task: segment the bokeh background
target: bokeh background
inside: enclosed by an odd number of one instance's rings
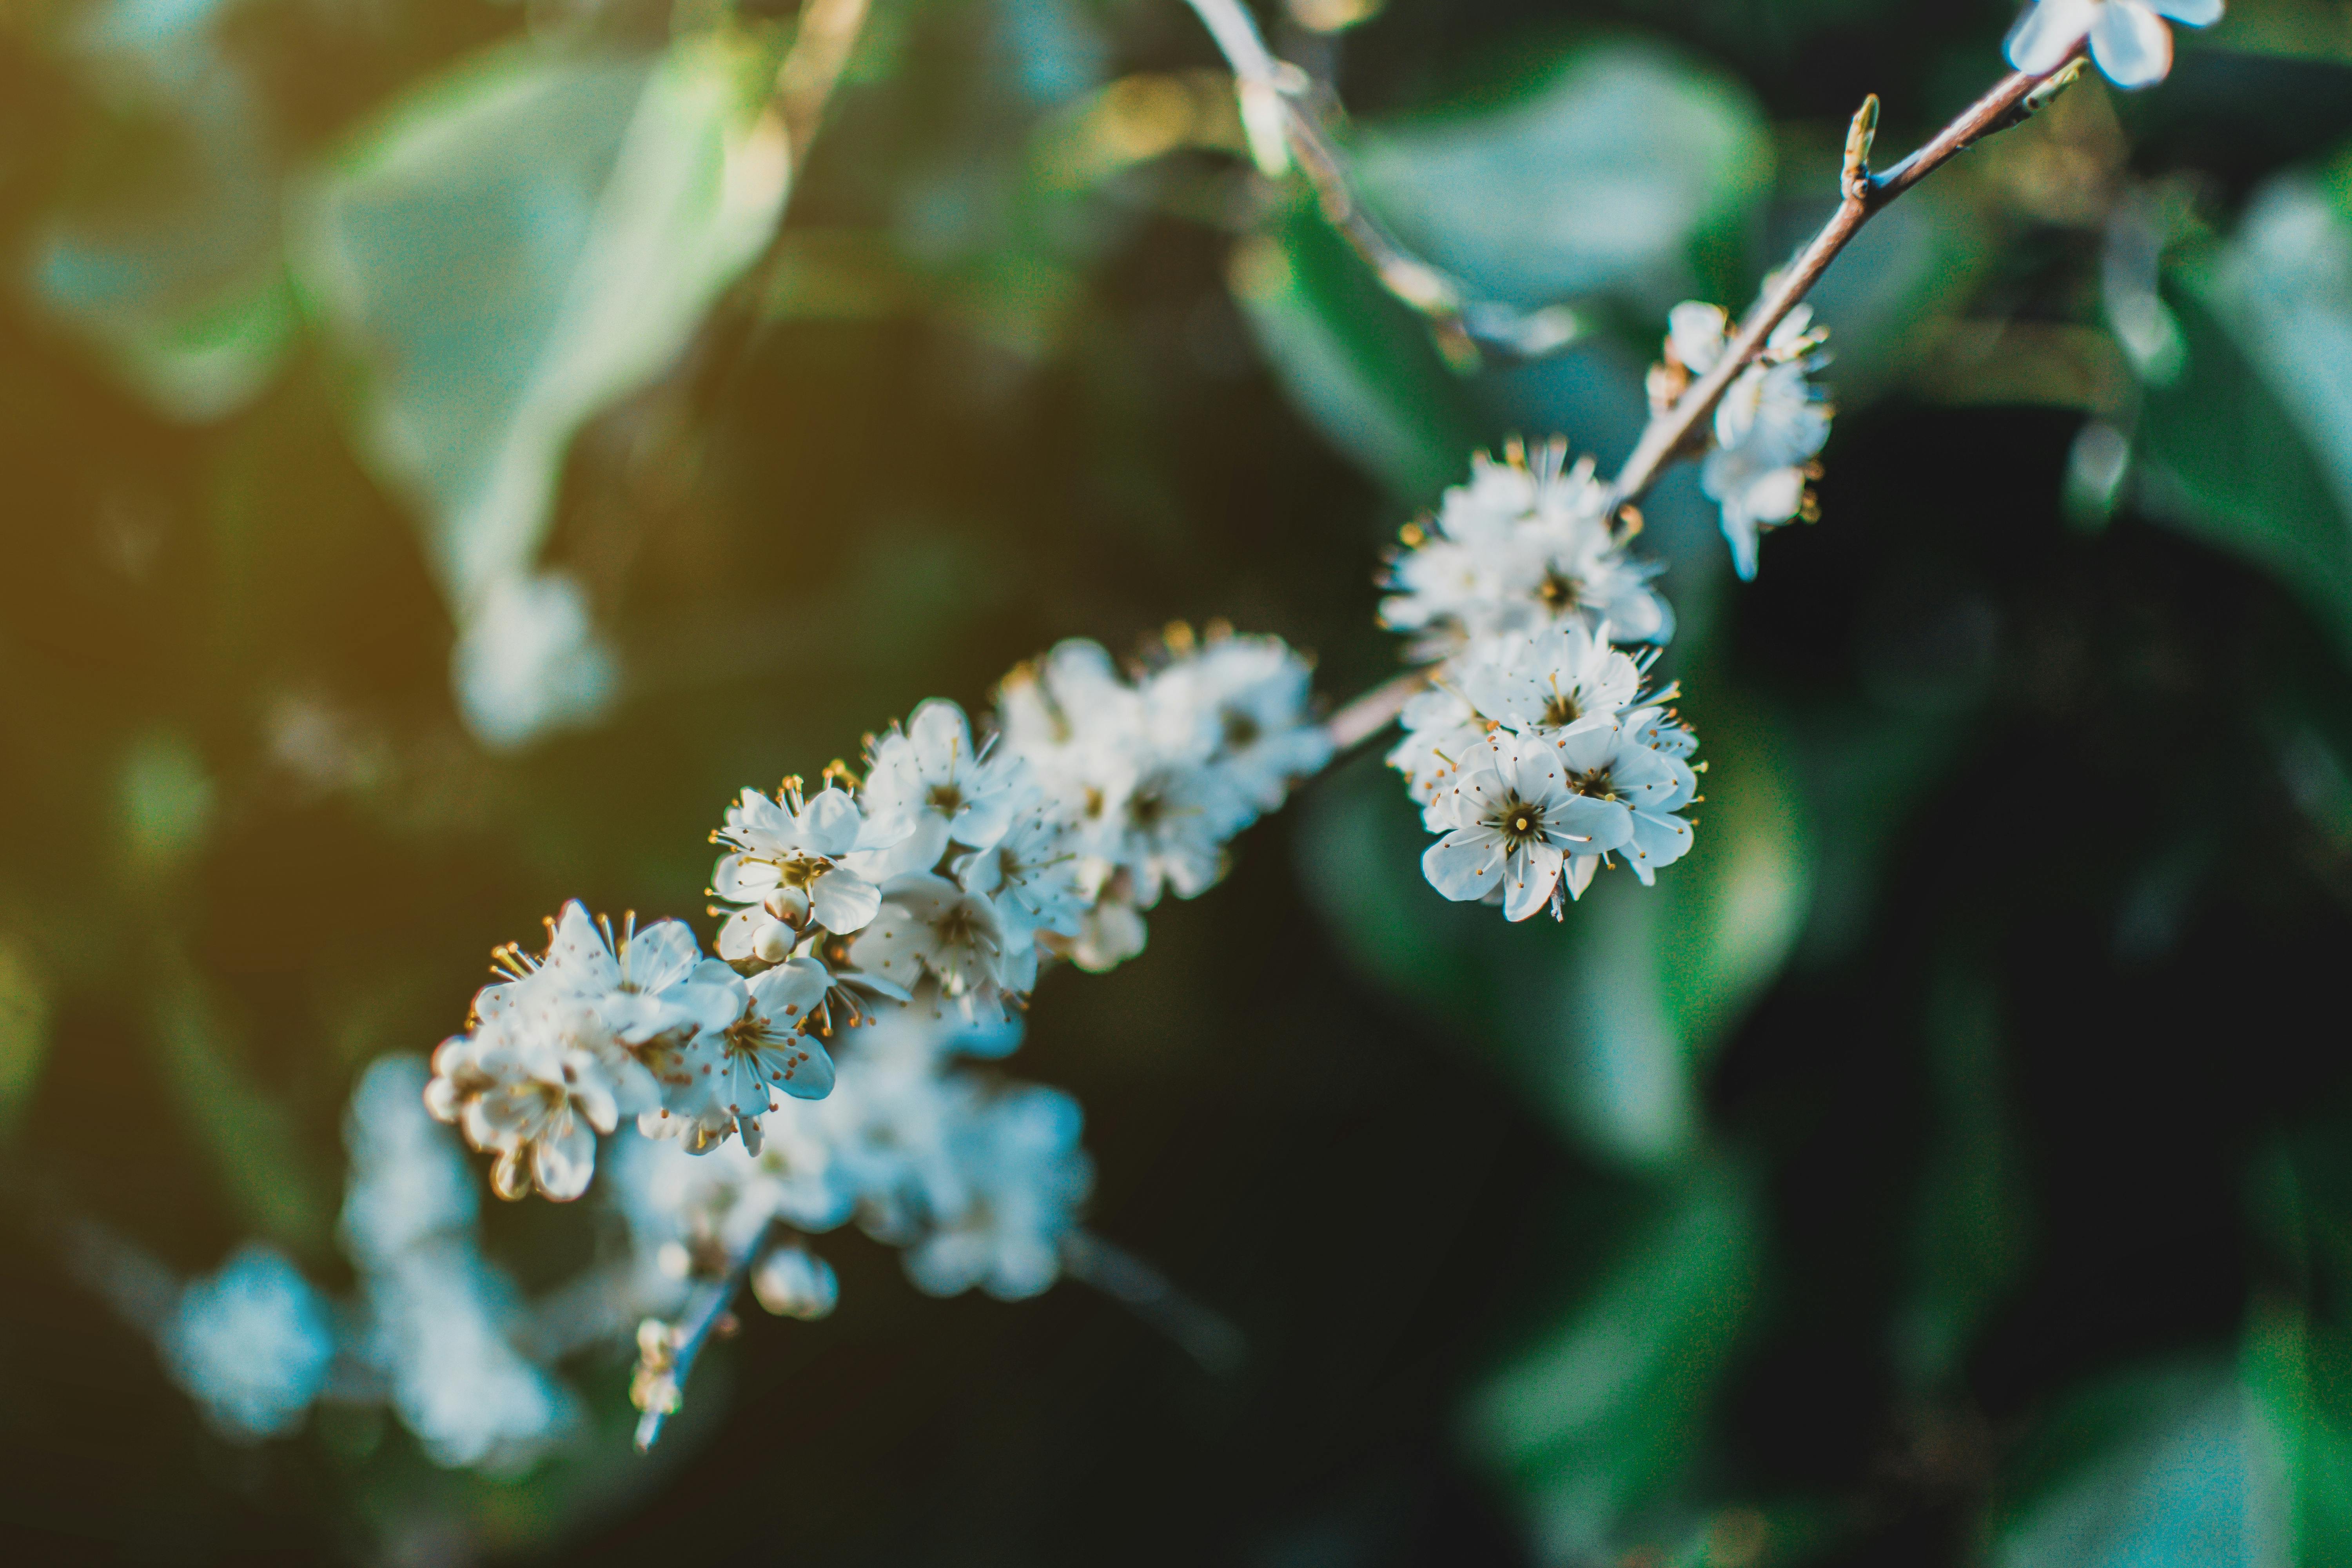
[[[1410,242],[1500,300],[1572,302],[1593,331],[1559,357],[1457,374],[1294,190],[1252,174],[1213,51],[1176,0],[875,0],[814,138],[792,146],[760,111],[801,20],[788,0],[6,0],[0,47],[0,1550],[10,1562],[1428,1563],[2211,1565],[2352,1563],[2352,1083],[2342,1001],[2352,905],[2352,8],[2336,0],[2237,0],[2158,89],[2126,99],[2093,79],[1891,208],[1822,284],[1840,411],[1816,523],[1771,536],[1758,584],[1737,586],[1687,471],[1647,509],[1685,629],[1671,656],[1713,763],[1697,851],[1650,893],[1612,878],[1560,926],[1445,905],[1419,878],[1416,816],[1373,753],[1349,760],[1246,839],[1225,885],[1154,917],[1150,952],[1108,977],[1048,976],[1015,1068],[1079,1097],[1100,1174],[1089,1223],[1241,1329],[1246,1359],[1217,1372],[1080,1285],[1019,1305],[919,1296],[880,1247],[840,1239],[843,1308],[818,1324],[755,1319],[714,1354],[653,1459],[627,1451],[626,1347],[567,1361],[588,1428],[520,1473],[443,1470],[379,1407],[322,1403],[290,1437],[232,1441],[175,1384],[152,1337],[177,1287],[260,1237],[338,1290],[342,1104],[364,1065],[456,1029],[486,954],[566,899],[699,918],[710,824],[735,788],[818,767],[931,693],[979,707],[1008,665],[1074,634],[1126,648],[1172,619],[1221,617],[1310,647],[1335,700],[1386,677],[1399,648],[1372,624],[1381,551],[1486,445],[1559,432],[1608,463],[1630,447],[1664,310],[1693,295],[1738,304],[1828,209],[1845,118],[1876,90],[1889,148],[1923,137],[1998,76],[2007,0],[1297,0],[1264,14],[1278,51],[1339,83],[1366,196]],[[485,1243],[527,1293],[557,1289],[612,1228],[593,1201],[491,1211]]]

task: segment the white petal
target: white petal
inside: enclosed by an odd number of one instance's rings
[[[756,906],[737,910],[721,927],[715,945],[721,959],[735,961],[746,960],[752,956],[757,937],[761,928],[772,922],[765,910]]]
[[[812,889],[812,910],[818,923],[836,934],[847,935],[863,930],[873,919],[882,901],[878,888],[854,873],[836,868],[819,876]]]
[[[787,1026],[796,1025],[821,1003],[833,980],[825,966],[814,958],[793,958],[751,978],[747,984],[753,1007],[760,1016]]]
[[[863,819],[855,802],[843,790],[829,786],[806,802],[798,822],[800,837],[810,852],[830,858],[845,855],[857,847]]]
[[[683,981],[703,957],[697,939],[684,921],[670,918],[641,929],[627,942],[624,957],[628,983],[643,991],[659,991]]]
[[[2152,11],[2187,26],[2200,27],[2213,25],[2221,18],[2224,9],[2223,0],[2144,0]]]
[[[533,1145],[530,1163],[532,1180],[543,1196],[555,1201],[569,1201],[578,1198],[586,1189],[593,1175],[596,1140],[593,1134],[582,1121],[571,1121],[561,1138],[541,1140]]]
[[[2040,0],[2020,18],[2006,40],[2006,56],[2016,69],[2032,76],[2053,72],[2089,31],[2106,0]]]
[[[1674,863],[1688,852],[1696,838],[1689,823],[1680,816],[1661,813],[1637,812],[1633,814],[1632,839],[1622,852],[1645,883],[1654,870]]]
[[[797,1036],[788,1047],[796,1060],[781,1081],[772,1080],[770,1086],[793,1099],[821,1100],[830,1096],[835,1085],[836,1067],[823,1043],[814,1036]]]
[[[2090,31],[2093,56],[2101,69],[2117,85],[2130,89],[2153,85],[2168,74],[2172,58],[2172,41],[2168,27],[2157,15],[2132,0],[2107,0]]]
[[[1457,902],[1483,899],[1498,882],[1503,874],[1504,854],[1498,840],[1457,830],[1429,847],[1423,858],[1423,875],[1442,895]]]
[[[714,868],[712,892],[718,897],[731,902],[746,903],[758,902],[779,885],[780,875],[776,867],[768,861],[752,859],[741,854],[731,854],[721,858]]]
[[[937,769],[937,776],[949,777],[971,760],[972,749],[969,722],[960,707],[948,700],[931,699],[919,705],[907,723],[906,732],[928,774]],[[953,768],[941,768],[942,763],[953,763]]]
[[[1510,856],[1506,874],[1507,879],[1505,904],[1506,919],[1517,922],[1528,918],[1548,905],[1562,868],[1562,853],[1552,846],[1539,842],[1528,845]]]

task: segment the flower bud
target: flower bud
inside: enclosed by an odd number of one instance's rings
[[[785,886],[777,888],[763,900],[765,909],[777,920],[793,928],[804,925],[809,918],[811,903],[806,892],[797,888]]]
[[[789,958],[795,944],[795,933],[788,927],[781,923],[772,922],[762,926],[753,939],[752,951],[755,957],[766,963],[780,963]]]

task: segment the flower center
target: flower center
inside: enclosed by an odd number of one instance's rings
[[[1166,803],[1164,797],[1155,790],[1142,789],[1133,793],[1129,804],[1129,816],[1136,826],[1147,828],[1156,824],[1166,814]]]
[[[1545,818],[1540,809],[1514,798],[1507,803],[1496,824],[1509,847],[1516,849],[1542,837]]]
[[[773,862],[781,885],[805,892],[830,868],[830,862],[823,858],[793,858]]]
[[[1246,749],[1260,738],[1263,730],[1255,717],[1247,712],[1237,709],[1227,709],[1223,715],[1223,738],[1225,750],[1236,752]]]
[[[1605,801],[1616,801],[1610,768],[1604,765],[1583,773],[1570,773],[1567,780],[1570,786],[1582,795]]]
[[[952,815],[960,810],[964,803],[964,798],[959,786],[951,783],[932,786],[928,794],[928,804],[943,814]]]
[[[1548,570],[1543,580],[1536,591],[1536,598],[1555,615],[1576,605],[1580,602],[1580,586],[1576,580],[1564,574],[1556,567]]]
[[[1562,728],[1581,717],[1581,710],[1572,692],[1556,692],[1544,707],[1540,722],[1547,726]]]

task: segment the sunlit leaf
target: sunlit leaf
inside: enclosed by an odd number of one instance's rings
[[[1303,197],[1264,233],[1236,247],[1230,269],[1230,286],[1274,371],[1298,408],[1332,443],[1381,479],[1399,499],[1417,506],[1433,503],[1445,486],[1457,480],[1480,437],[1459,381],[1444,367],[1422,321],[1381,290],[1370,272]]]
[[[2022,1456],[2011,1482],[2014,1500],[1997,1516],[1990,1560],[1998,1568],[2284,1568],[2290,1562],[2287,1507],[2278,1444],[2252,1395],[2228,1367],[2192,1364],[2136,1371],[2084,1391],[2047,1417]]]
[[[367,452],[423,515],[430,557],[458,609],[531,562],[548,523],[557,472],[571,437],[585,418],[669,364],[718,293],[755,257],[776,224],[789,164],[778,121],[760,110],[758,62],[744,47],[719,35],[686,38],[657,58],[571,57],[534,47],[502,48],[449,73],[399,104],[335,166],[310,204],[301,250],[304,280],[370,372],[361,429]]]
[[[2146,501],[2168,520],[2269,570],[2284,581],[2347,646],[2352,647],[2352,226],[2314,180],[2288,176],[2259,195],[2231,243],[2183,267],[2176,306],[2186,349],[2185,369],[2169,385],[2149,387],[2141,428]]]
[[[1421,252],[1493,297],[1528,306],[1591,293],[1617,293],[1662,310],[1689,292],[1697,251],[1729,240],[1772,184],[1774,147],[1757,107],[1743,89],[1655,47],[1615,44],[1584,49],[1549,66],[1501,107],[1453,110],[1363,128],[1356,141],[1361,177],[1373,205]]]

